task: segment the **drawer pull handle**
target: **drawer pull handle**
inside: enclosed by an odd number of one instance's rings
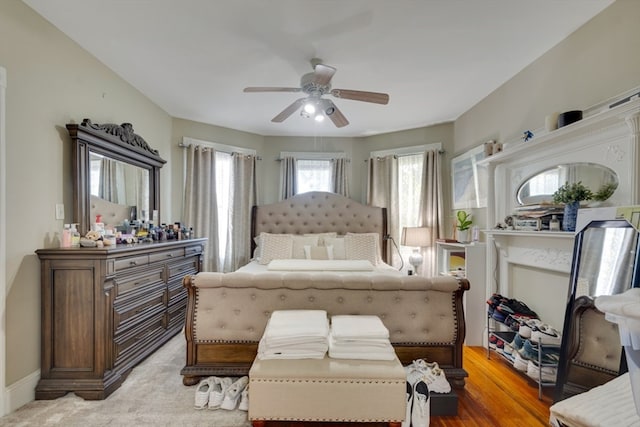
[[[130,263],[129,264],[134,266],[138,264],[137,263],[136,261],[130,261]]]
[[[147,283],[151,280],[150,279],[146,279],[139,282],[137,282],[133,285],[135,286],[133,287],[141,285],[145,283]]]
[[[171,258],[173,257],[173,254],[166,254],[166,257]]]

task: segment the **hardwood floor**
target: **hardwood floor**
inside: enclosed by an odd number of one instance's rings
[[[497,354],[492,353],[489,361],[486,355],[486,349],[481,347],[465,347],[463,365],[469,376],[464,390],[458,392],[459,401],[457,417],[431,417],[430,427],[485,426],[549,426],[549,407],[552,403],[552,388],[546,388],[542,400],[538,400],[538,389],[536,384],[515,370]]]
[[[459,427],[524,426],[528,427],[549,426],[549,407],[552,403],[552,388],[546,388],[542,400],[538,400],[538,389],[535,383],[516,371],[495,352],[488,361],[486,354],[486,349],[481,347],[465,347],[463,365],[469,375],[464,390],[458,390],[459,403],[457,416],[447,416],[431,417],[430,427]],[[266,426],[295,427],[303,425],[303,423],[286,422],[277,423],[267,422]],[[336,427],[342,423],[307,423],[306,426],[321,427]],[[386,424],[364,423],[357,426],[381,426]]]

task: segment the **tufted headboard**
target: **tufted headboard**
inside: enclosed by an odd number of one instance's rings
[[[288,199],[276,203],[252,207],[251,248],[252,254],[255,249],[254,237],[262,232],[278,234],[297,234],[331,232],[336,232],[341,236],[348,232],[357,233],[378,233],[380,237],[381,256],[383,260],[388,260],[387,253],[387,245],[383,243],[383,238],[387,233],[387,225],[386,208],[365,205],[335,193],[314,191],[296,195]]]
[[[111,202],[91,194],[90,201],[90,219],[92,224],[99,213],[102,217],[102,221],[105,225],[114,226],[122,225],[122,224],[125,219],[130,220],[131,216],[132,207]]]

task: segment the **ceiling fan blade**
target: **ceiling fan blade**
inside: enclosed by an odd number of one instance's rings
[[[300,92],[301,88],[279,87],[248,87],[244,88],[243,92]]]
[[[381,93],[373,92],[350,90],[340,89],[332,89],[331,92],[332,95],[338,98],[347,99],[366,102],[382,104],[387,104],[389,100],[389,95],[385,93]]]
[[[320,63],[315,65],[314,71],[313,82],[314,83],[319,86],[324,86],[328,84],[335,73],[336,72],[336,68],[326,65]]]
[[[325,115],[327,115],[336,127],[340,128],[345,126],[349,124],[349,122],[346,118],[333,102],[329,100],[325,99],[323,107]]]
[[[270,121],[274,122],[278,122],[276,123],[282,122],[294,113],[298,109],[300,108],[306,99],[307,98],[300,98],[292,103]]]

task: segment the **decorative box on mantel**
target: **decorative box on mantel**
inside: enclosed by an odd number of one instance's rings
[[[524,181],[538,173],[564,163],[593,163],[603,165],[615,172],[619,182],[618,187],[612,197],[606,203],[610,205],[631,205],[640,203],[640,99],[636,98],[609,109],[610,102],[590,109],[591,113],[581,120],[554,131],[537,135],[530,141],[506,144],[502,152],[480,161],[479,165],[486,166],[489,181],[488,190],[487,224],[494,225],[515,211],[517,190]],[[574,234],[567,232],[505,230],[487,230],[487,297],[494,291],[526,302],[546,322],[558,328],[563,324],[564,304],[567,295]]]

